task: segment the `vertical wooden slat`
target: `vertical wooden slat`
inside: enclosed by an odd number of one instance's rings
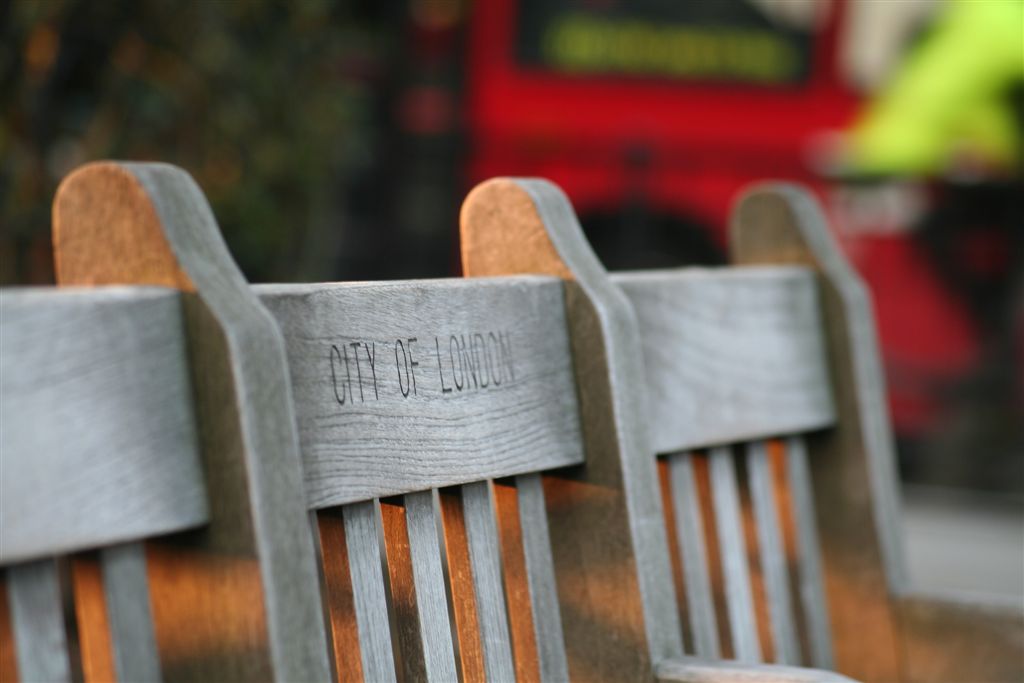
[[[755,519],[774,647],[775,661],[782,664],[799,664],[801,659],[792,610],[792,601],[789,589],[786,560],[780,529],[772,474],[766,446],[762,440],[748,443],[746,449],[747,471]]]
[[[70,577],[74,603],[79,651],[83,680],[87,683],[113,681],[117,679],[101,566],[98,551],[74,554],[70,559]]]
[[[564,637],[556,585],[542,479],[540,474],[527,474],[516,478],[525,563],[533,613],[541,680],[546,682],[567,681],[569,677]]]
[[[145,549],[141,542],[108,547],[100,551],[100,560],[114,662],[118,681],[161,681],[160,666],[155,637],[146,571]]]
[[[378,682],[395,681],[396,675],[381,559],[379,512],[375,500],[347,505],[343,509],[343,515],[358,632],[363,673],[366,681]]]
[[[750,577],[740,516],[740,505],[735,467],[730,449],[726,447],[717,447],[710,450],[709,459],[716,522],[725,578],[730,629],[734,657],[740,661],[752,663],[760,662],[762,657],[756,627]]]
[[[833,668],[831,629],[823,582],[819,545],[807,452],[803,439],[797,436],[786,439],[786,467],[794,512],[797,538],[798,572],[800,601],[807,621],[810,646],[811,663],[814,667],[829,669]]]
[[[324,593],[333,649],[335,668],[340,683],[354,683],[363,680],[358,629],[345,532],[345,527],[342,514],[324,511],[316,514],[320,543],[325,589]]]
[[[22,681],[70,681],[71,673],[56,560],[41,560],[8,568],[8,587],[15,644],[19,674]]]
[[[496,507],[509,621],[517,681],[538,681],[541,677],[537,647],[537,642],[523,542],[524,529],[521,523],[518,492],[512,480],[494,481],[494,502]]]
[[[430,681],[452,681],[456,679],[456,669],[441,557],[441,545],[438,533],[438,520],[432,490],[405,495],[405,505],[407,532],[420,633],[426,677]]]
[[[684,583],[696,654],[701,657],[715,659],[720,658],[720,652],[710,578],[708,571],[706,548],[691,455],[687,453],[678,453],[669,456],[670,479],[678,540],[684,568]]]
[[[473,574],[470,561],[465,517],[462,501],[462,492],[458,486],[440,491],[445,547],[451,588],[452,608],[455,621],[458,643],[457,651],[462,681],[485,681],[484,657],[473,585]]]
[[[510,643],[510,635],[501,574],[501,560],[494,506],[489,482],[483,481],[463,485],[462,492],[469,552],[487,680],[498,682],[514,680],[515,676]]]
[[[426,679],[424,652],[417,606],[417,599],[406,522],[406,511],[401,499],[390,498],[380,500],[380,508],[386,558],[386,567],[394,618],[392,631],[396,639],[398,673],[403,681],[422,681]]]

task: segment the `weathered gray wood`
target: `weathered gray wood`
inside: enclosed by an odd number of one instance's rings
[[[435,495],[432,490],[405,495],[405,508],[419,623],[427,681],[453,681],[457,678],[444,578],[441,560],[441,542],[438,532],[439,514],[435,506]]]
[[[833,423],[835,418],[816,283],[811,270],[797,267],[751,267],[722,269],[686,269],[613,274],[611,280],[624,291],[635,308],[640,327],[646,373],[647,408],[654,450],[663,453],[812,430]]]
[[[523,546],[541,680],[547,683],[569,680],[564,638],[558,600],[542,482],[539,473],[516,476],[516,488],[518,499]]]
[[[155,681],[161,681],[160,664],[153,625],[146,571],[145,549],[143,543],[130,543],[102,549],[100,553],[104,592],[116,673],[119,681]]]
[[[815,512],[806,448],[802,437],[791,437],[786,440],[786,468],[795,526],[798,563],[798,580],[800,600],[807,625],[810,661],[813,666],[827,669],[833,666],[831,639],[831,630],[823,581]]]
[[[309,504],[317,508],[381,496],[517,474],[579,463],[583,459],[561,282],[550,278],[524,277],[467,281],[453,280],[313,285],[268,285],[255,288],[281,325],[285,336],[296,403]]]
[[[56,562],[51,559],[7,567],[7,584],[19,677],[23,681],[71,681],[71,674],[58,573]]]
[[[461,486],[467,538],[472,569],[474,589],[486,675],[489,681],[511,681],[515,679],[508,620],[502,579],[500,551],[490,482],[482,481]]]
[[[657,475],[644,414],[643,368],[636,317],[624,294],[609,282],[606,273],[584,238],[568,199],[557,187],[543,180],[504,178],[483,183],[466,198],[461,215],[461,243],[464,273],[471,276],[540,273],[566,278],[566,297],[587,459],[585,466],[544,480],[549,503],[548,519],[560,598],[567,605],[584,605],[591,595],[605,595],[597,613],[584,609],[564,609],[562,614],[570,674],[577,679],[641,680],[650,677],[654,660],[682,655],[682,642]]]
[[[0,563],[9,563],[190,528],[206,521],[208,515],[192,409],[179,294],[166,289],[118,287],[88,290],[3,290],[0,294],[0,448]]]
[[[756,627],[751,585],[741,519],[740,502],[733,456],[729,447],[715,447],[708,452],[713,504],[725,583],[731,640],[735,659],[748,663],[757,663],[763,660]]]
[[[855,683],[852,679],[832,671],[780,665],[762,664],[747,664],[739,665],[729,662],[715,662],[686,658],[660,662],[657,667],[657,680],[661,683]]]
[[[762,440],[748,443],[746,450],[747,473],[757,532],[758,543],[768,605],[768,611],[774,648],[774,662],[796,665],[801,663],[800,646],[797,638],[788,578],[786,553],[783,544],[774,489],[774,482],[766,446]]]
[[[382,682],[397,680],[381,560],[380,529],[380,514],[375,500],[347,505],[343,510],[344,524],[360,647],[363,674],[366,681]]]
[[[157,626],[161,646],[175,650],[174,664],[163,671],[165,678],[237,680],[326,680],[330,674],[316,562],[302,487],[301,465],[284,345],[278,327],[250,289],[227,249],[205,196],[187,173],[170,165],[103,162],[81,167],[62,182],[54,202],[54,242],[58,282],[62,284],[158,284],[184,290],[185,323],[205,477],[209,493],[210,523],[205,534],[195,536],[189,553],[149,553],[155,619],[178,613],[182,604],[189,604],[191,630],[187,635]],[[226,635],[237,646],[222,649],[213,657],[199,646]]]
[[[669,456],[670,485],[674,503],[675,523],[683,566],[683,577],[690,624],[693,634],[695,651],[698,656],[710,659],[720,658],[717,624],[708,569],[706,547],[697,489],[693,470],[692,455],[688,453],[676,453]]]
[[[818,276],[830,370],[838,417],[835,427],[806,436],[815,494],[819,504],[817,517],[826,582],[836,667],[844,673],[869,680],[892,680],[900,677],[899,618],[893,603],[881,596],[903,593],[907,584],[899,521],[899,493],[891,431],[886,405],[883,374],[868,290],[847,262],[813,196],[794,185],[766,184],[749,189],[737,204],[732,218],[730,247],[734,262],[743,265],[799,265],[813,268]]]

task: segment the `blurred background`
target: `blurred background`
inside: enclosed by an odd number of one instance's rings
[[[911,568],[922,581],[1024,595],[1024,1],[1008,0],[488,0],[326,1],[0,0],[0,285],[52,283],[49,208],[59,179],[81,163],[102,158],[167,161],[188,169],[209,197],[232,252],[251,282],[443,277],[458,273],[457,210],[471,185],[493,175],[537,175],[551,178],[567,191],[596,250],[610,269],[725,263],[729,203],[745,184],[770,177],[808,184],[824,202],[842,245],[873,291],[906,492]],[[977,577],[975,550],[999,560]],[[959,547],[958,558],[935,555],[941,541]]]

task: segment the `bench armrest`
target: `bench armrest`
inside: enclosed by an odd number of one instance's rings
[[[738,662],[701,660],[696,658],[683,658],[659,662],[656,668],[656,678],[661,683],[853,683],[853,679],[831,671],[801,667],[767,664],[746,664]]]

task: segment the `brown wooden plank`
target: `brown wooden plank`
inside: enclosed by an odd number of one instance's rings
[[[480,634],[479,621],[474,593],[472,573],[465,524],[465,517],[459,488],[451,488],[440,491],[445,547],[457,637],[457,647],[462,681],[486,681],[483,651]]]
[[[145,549],[141,541],[103,548],[98,552],[114,663],[118,681],[157,681],[161,679],[159,657],[157,651],[146,569]],[[80,640],[83,634],[80,628],[79,634]]]
[[[82,670],[86,683],[118,680],[115,668],[112,642],[103,587],[103,579],[98,554],[94,552],[79,554],[71,558],[70,570]]]
[[[539,661],[525,557],[517,491],[513,483],[496,481],[494,485],[494,503],[497,516],[505,590],[507,595],[509,624],[513,647],[516,678],[521,681],[541,680]]]
[[[427,681],[424,659],[424,645],[420,627],[414,578],[404,508],[401,499],[382,499],[380,505],[390,590],[396,623],[397,645],[401,656],[397,657],[403,670],[402,679],[410,681]]]
[[[340,683],[355,683],[363,680],[358,631],[345,534],[345,525],[339,509],[316,512],[320,541],[325,587],[325,603],[330,626],[330,632],[336,671]]]

